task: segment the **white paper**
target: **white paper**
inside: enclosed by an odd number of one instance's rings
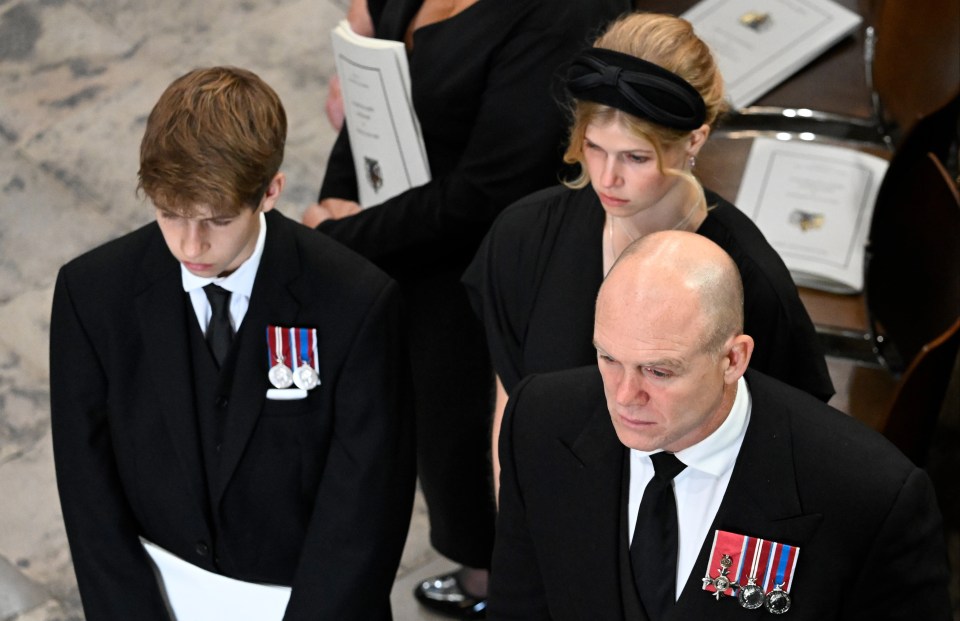
[[[357,175],[360,204],[364,208],[379,204],[411,188],[426,184],[431,178],[419,123],[412,104],[409,71],[405,48],[401,42],[362,37],[353,32],[345,20],[332,30],[332,42],[344,103],[344,111]]]
[[[282,621],[291,593],[290,587],[257,584],[237,580],[209,572],[187,562],[158,546],[141,538],[141,543],[156,567],[174,621]]]
[[[736,203],[741,210],[754,220],[769,242],[778,252],[799,285],[840,292],[862,291],[864,250],[878,190],[889,163],[883,159],[847,148],[799,141],[784,141],[758,137],[752,146]]]
[[[830,0],[702,0],[682,15],[693,24],[697,35],[709,45],[717,60],[733,108],[741,108],[751,104],[856,28],[862,20],[859,15]],[[740,18],[752,12],[766,13],[767,19],[755,29],[743,24]]]

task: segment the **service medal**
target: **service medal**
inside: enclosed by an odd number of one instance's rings
[[[288,388],[294,384],[294,375],[290,368],[281,362],[271,367],[268,373],[268,377],[272,385],[279,389]]]
[[[319,385],[319,376],[313,368],[305,364],[303,364],[297,368],[293,376],[293,383],[299,388],[306,390],[310,390]]]
[[[293,375],[293,381],[297,387],[306,390],[311,390],[320,384],[317,345],[317,338],[316,329],[298,328],[289,329],[294,359],[293,363],[296,370]]]
[[[274,326],[267,326],[268,358],[269,369],[268,378],[271,384],[279,389],[289,388],[294,383],[293,370],[285,363],[289,356],[285,354],[285,349],[288,355],[291,350],[282,328]]]
[[[728,554],[723,554],[720,560],[720,567],[716,576],[712,576],[708,573],[702,580],[705,588],[709,585],[716,591],[714,593],[715,599],[719,600],[721,596],[727,595],[726,591],[735,585],[728,576],[730,567],[732,564],[732,559]]]
[[[767,611],[777,615],[786,613],[790,608],[792,601],[790,595],[782,589],[782,585],[778,584],[766,597],[765,606]]]
[[[737,598],[739,603],[743,608],[750,609],[755,609],[764,605],[765,601],[765,597],[762,588],[755,583],[755,578],[748,578],[748,583],[740,588]]]
[[[772,582],[774,588],[766,593],[765,607],[767,611],[773,614],[785,614],[790,608],[793,600],[789,594],[799,554],[799,548],[784,544],[774,543],[768,563],[768,568],[765,582],[767,586]]]
[[[739,586],[739,582],[744,563],[745,536],[730,532],[716,530],[708,562],[706,574],[702,580],[704,590],[711,592],[718,601],[723,596],[734,596]],[[719,566],[715,575],[711,572],[711,568]]]
[[[765,568],[772,542],[761,539],[745,537],[744,546],[744,553],[740,560],[750,559],[750,565],[747,584],[741,586],[737,596],[739,604],[745,609],[755,609],[764,605],[765,599],[764,589],[756,583],[758,578],[762,580],[765,574],[757,576],[761,568]]]

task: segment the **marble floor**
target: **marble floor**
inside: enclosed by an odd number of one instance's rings
[[[36,0],[0,0],[0,621],[77,621],[83,618],[61,520],[51,456],[48,392],[48,316],[56,270],[63,262],[85,250],[149,221],[153,211],[135,196],[138,147],[148,111],[169,81],[198,65],[231,64],[252,69],[275,88],[286,105],[290,126],[284,170],[289,182],[281,210],[295,218],[315,195],[334,134],[323,115],[323,97],[333,64],[329,49],[328,30],[343,16],[345,0]],[[418,607],[409,594],[417,580],[452,567],[428,545],[426,512],[420,496],[394,592],[395,617],[400,621],[437,619]],[[831,367],[842,390],[835,403],[849,412],[846,387],[858,373],[834,361]]]
[[[61,520],[52,463],[49,425],[47,335],[52,289],[58,267],[73,256],[151,220],[153,210],[135,196],[138,149],[148,111],[169,82],[195,66],[230,64],[251,69],[273,86],[285,103],[290,127],[284,167],[289,182],[281,210],[294,218],[315,197],[335,134],[323,115],[327,79],[334,72],[328,32],[344,14],[346,0],[161,0],[0,0],[0,621],[76,621],[83,618]],[[395,592],[395,613],[398,620],[435,619],[415,603],[410,592],[418,580],[453,567],[429,547],[425,506],[419,497]]]

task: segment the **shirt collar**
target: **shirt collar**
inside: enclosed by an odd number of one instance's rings
[[[226,277],[205,278],[194,275],[181,264],[181,273],[183,290],[187,292],[204,287],[208,284],[213,283],[235,294],[240,294],[250,298],[256,275],[265,245],[266,229],[266,222],[264,212],[259,213],[259,232],[255,248],[250,257],[246,260],[234,271]]]
[[[744,378],[741,376],[737,382],[735,399],[728,415],[721,425],[711,434],[696,444],[676,453],[677,458],[687,466],[714,476],[719,476],[731,468],[736,460],[748,425],[752,407],[752,398]],[[635,451],[640,454],[648,456],[659,451]]]

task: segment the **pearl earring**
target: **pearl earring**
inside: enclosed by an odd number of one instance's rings
[[[696,157],[694,156],[690,156],[689,161],[689,167],[692,171],[696,166]]]

